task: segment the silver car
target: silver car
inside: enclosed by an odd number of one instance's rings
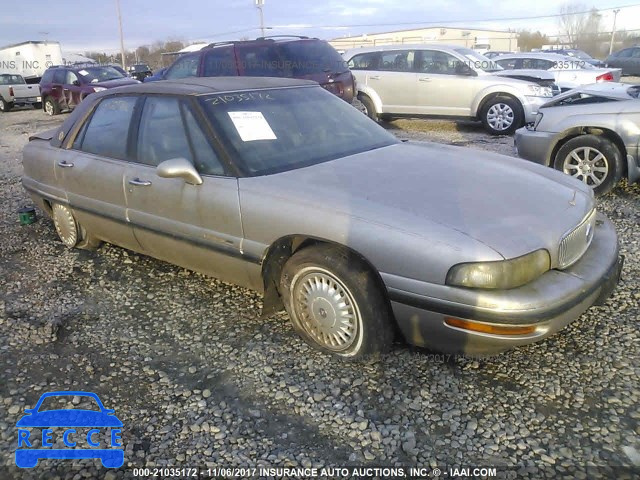
[[[640,181],[640,86],[608,82],[578,88],[560,95],[541,108],[534,124],[518,130],[515,136],[516,149],[519,156],[528,160],[560,170],[592,187],[596,195],[605,194],[615,187],[622,177],[626,177],[630,183]]]
[[[313,82],[293,79],[219,77],[147,83],[105,91],[87,97],[60,128],[33,137],[24,150],[24,186],[42,210],[50,214],[62,242],[68,247],[96,248],[102,240],[263,292],[263,314],[287,309],[295,329],[312,346],[341,358],[359,359],[386,351],[398,331],[410,343],[447,352],[490,354],[546,338],[580,316],[588,307],[607,298],[617,282],[621,265],[613,223],[597,212],[590,188],[556,171],[530,163],[488,153],[473,153],[482,169],[470,169],[468,150],[449,146],[399,141],[358,111]]]
[[[616,68],[602,68],[596,67],[586,60],[574,56],[537,52],[525,52],[501,55],[493,58],[496,63],[506,70],[519,69],[529,69],[544,70],[554,74],[556,83],[562,91],[598,82],[619,82],[621,75],[621,70]]]
[[[435,44],[431,45],[393,45],[349,50],[343,55],[357,81],[358,98],[364,105],[370,118],[397,116],[442,116],[479,119],[490,134],[510,134],[526,123],[534,120],[538,107],[554,95],[552,85],[536,78],[528,80],[493,75],[503,69],[487,58],[468,48]]]

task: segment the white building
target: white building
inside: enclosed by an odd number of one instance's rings
[[[483,51],[491,50],[504,51],[518,51],[518,36],[515,31],[507,30],[507,31],[452,27],[429,27],[416,29],[377,33],[337,38],[329,41],[332,46],[340,51],[361,47],[396,44],[444,43],[463,46]]]

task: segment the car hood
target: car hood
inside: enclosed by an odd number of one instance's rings
[[[580,222],[595,207],[592,191],[580,182],[552,169],[519,159],[471,149],[423,142],[398,144],[283,173],[251,179],[250,186],[265,195],[274,195],[291,202],[330,205],[334,211],[428,238],[431,225],[436,224],[447,227],[481,242],[506,258],[513,258],[540,248],[547,248],[554,257],[560,239]]]
[[[98,86],[108,88],[114,88],[116,87],[141,83],[137,80],[132,78],[121,78],[100,82],[91,83],[90,86]]]
[[[122,423],[116,416],[96,411],[77,409],[71,409],[67,410],[51,410],[23,416],[16,424],[17,427],[121,427]]]

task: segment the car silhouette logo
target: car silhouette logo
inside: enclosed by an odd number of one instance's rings
[[[118,468],[124,464],[124,452],[121,440],[121,432],[122,422],[114,415],[115,410],[105,408],[96,393],[77,391],[58,391],[43,394],[33,409],[25,409],[26,414],[17,422],[18,432],[18,448],[15,452],[15,461],[17,466],[21,468],[32,468],[36,466],[39,459],[82,459],[99,458],[105,468]],[[81,409],[64,409],[39,411],[44,400],[50,397],[64,397],[67,396],[76,396],[93,398],[101,411]],[[65,429],[62,439],[66,448],[46,448],[53,447],[53,428]],[[32,448],[32,433],[28,428],[41,428],[42,448]],[[110,441],[104,441],[100,437],[100,428],[111,428]],[[86,435],[79,434],[76,428],[90,428]],[[87,448],[74,448],[86,442]],[[106,446],[111,448],[99,448]]]

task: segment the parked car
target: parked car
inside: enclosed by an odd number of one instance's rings
[[[542,53],[546,53],[557,54],[576,58],[580,60],[583,60],[588,63],[595,67],[606,67],[606,63],[591,56],[585,52],[578,49],[564,48],[562,49],[557,49],[541,50]]]
[[[344,60],[330,44],[322,40],[300,36],[282,36],[280,37],[261,37],[255,40],[214,43],[198,51],[180,56],[162,75],[162,79],[177,79],[191,77],[238,76],[281,77],[313,80],[319,83],[322,87],[351,104],[354,97],[355,81]]]
[[[9,111],[15,106],[21,106],[32,105],[37,108],[41,108],[41,99],[37,85],[27,84],[22,76],[17,74],[0,74],[0,112],[4,113]]]
[[[367,114],[373,119],[401,116],[445,116],[480,119],[490,134],[510,134],[526,123],[534,120],[538,107],[547,101],[553,94],[552,87],[539,85],[537,79],[525,80],[493,75],[502,69],[490,60],[468,48],[438,44],[434,45],[394,45],[356,49],[346,52],[344,56],[357,79],[358,98],[365,105]]]
[[[135,64],[130,67],[128,72],[131,77],[136,79],[142,82],[144,79],[153,75],[153,73],[149,66],[145,64]]]
[[[164,80],[164,74],[166,71],[168,67],[164,67],[154,72],[153,75],[144,78],[143,82],[149,82],[161,80]]]
[[[614,67],[622,69],[622,75],[640,75],[640,46],[635,46],[612,53],[605,61],[608,67]]]
[[[91,248],[105,241],[263,292],[263,315],[286,308],[296,331],[313,347],[342,358],[362,358],[386,350],[397,326],[409,343],[449,352],[488,354],[541,340],[578,318],[590,305],[603,301],[615,286],[621,266],[614,225],[596,210],[593,194],[585,184],[551,169],[509,157],[444,145],[402,141],[312,81],[269,78],[200,78],[135,85],[90,95],[60,127],[32,137],[24,149],[24,186],[38,206],[50,215],[64,246]]]
[[[137,80],[127,77],[111,66],[70,66],[62,65],[51,67],[45,71],[40,83],[40,92],[43,102],[43,109],[49,115],[55,115],[64,110],[72,110],[85,98],[90,94],[111,88],[140,82]]]
[[[483,54],[483,55],[488,58],[490,59],[504,54],[510,54],[514,52],[508,51],[488,51]]]
[[[517,131],[515,137],[515,143],[518,155],[528,160],[557,169],[580,180],[593,189],[596,195],[605,194],[615,187],[623,176],[631,183],[640,180],[640,111],[639,86],[617,83],[604,83],[591,85],[564,93],[540,108],[535,124]]]
[[[596,68],[586,61],[578,58],[551,53],[525,52],[526,53],[509,54],[496,57],[492,60],[505,69],[529,69],[544,70],[554,73],[557,85],[564,91],[584,85],[607,81],[619,81],[621,76],[621,69],[603,68]]]

